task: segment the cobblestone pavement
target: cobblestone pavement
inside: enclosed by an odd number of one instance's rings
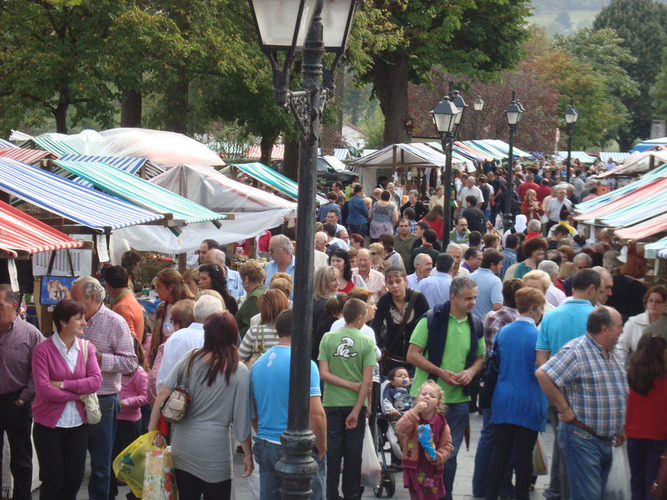
[[[474,468],[474,459],[482,424],[482,417],[477,414],[470,414],[471,434],[470,449],[466,451],[464,443],[458,455],[458,467],[454,485],[453,496],[454,500],[472,500],[472,479]],[[238,478],[242,469],[242,455],[234,452],[234,462],[235,478],[233,482],[233,499],[244,500],[248,498],[248,491],[247,480]],[[395,472],[396,492],[394,498],[398,500],[409,500],[408,491],[402,487],[402,472]],[[541,499],[544,490],[548,484],[548,476],[540,476],[537,480],[535,491],[530,496],[534,499]],[[553,443],[553,434],[551,426],[547,426],[547,432],[542,436],[545,444],[545,449],[550,456]],[[88,497],[87,492],[88,478],[87,476],[76,499],[84,500]],[[123,500],[129,489],[121,486],[117,499]],[[367,488],[362,498],[367,499],[376,498],[372,490]],[[39,489],[33,493],[33,499],[37,500],[39,496]]]

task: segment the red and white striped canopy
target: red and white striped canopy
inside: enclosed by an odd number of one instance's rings
[[[11,158],[27,164],[31,164],[44,158],[57,159],[58,155],[48,151],[28,149],[16,147],[0,147],[0,157]]]
[[[13,258],[17,256],[60,249],[67,249],[80,248],[84,246],[84,242],[73,239],[57,230],[5,203],[0,201],[0,251],[6,255]]]

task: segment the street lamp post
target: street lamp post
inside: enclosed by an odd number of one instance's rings
[[[512,100],[506,111],[506,114],[509,127],[509,143],[507,181],[505,196],[505,207],[503,219],[503,228],[505,231],[512,228],[514,220],[512,210],[512,198],[513,190],[512,186],[513,182],[513,147],[514,133],[517,125],[520,121],[523,113],[523,107],[515,96],[515,91],[512,91]]]
[[[479,116],[483,108],[485,103],[482,99],[481,96],[477,96],[473,102],[473,108],[475,112],[475,131],[474,138],[477,139],[479,138]]]
[[[276,102],[292,112],[300,131],[298,199],[296,236],[298,243],[295,253],[294,300],[287,429],[281,436],[283,456],[275,467],[281,479],[280,491],[282,499],[308,499],[311,493],[310,484],[318,469],[311,455],[315,439],[309,425],[311,335],[313,307],[312,294],[312,276],[314,249],[314,223],[316,183],[316,166],[321,115],[333,90],[336,67],[344,52],[356,7],[356,0],[249,0],[261,50],[266,54],[271,64],[273,76],[273,89]],[[291,92],[289,88],[292,65],[297,55],[303,51],[303,81],[300,91]],[[325,50],[335,54],[332,66],[324,70],[324,83],[322,61]],[[279,62],[279,52],[285,52],[283,63]]]
[[[460,118],[462,112],[450,99],[449,95],[445,95],[443,98],[430,113],[434,124],[441,138],[441,143],[443,151],[446,156],[446,161],[443,178],[444,194],[443,219],[442,251],[445,251],[449,241],[451,226],[451,185],[452,163],[452,146],[454,141],[457,118],[460,124]]]
[[[571,157],[572,141],[572,137],[574,126],[578,118],[578,112],[574,105],[570,103],[570,107],[566,110],[565,114],[565,118],[568,129],[568,151],[566,169],[566,178],[568,184],[570,182],[571,172]]]

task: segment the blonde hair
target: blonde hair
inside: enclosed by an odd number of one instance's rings
[[[201,298],[203,296],[204,296],[208,295],[216,298],[221,301],[222,307],[223,307],[221,312],[227,311],[227,308],[223,298],[220,293],[212,289],[207,289],[205,290],[200,290],[197,294],[195,298],[195,302]]]
[[[420,387],[418,393],[421,393],[422,389],[426,386],[432,387],[433,389],[438,395],[439,402],[435,409],[437,413],[445,414],[447,408],[445,402],[445,394],[443,389],[434,381],[429,379],[424,382]]]

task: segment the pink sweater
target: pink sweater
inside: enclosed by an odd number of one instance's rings
[[[147,390],[148,374],[143,368],[139,367],[131,374],[123,375],[121,382],[121,390],[119,394],[119,398],[123,406],[117,416],[117,420],[125,420],[135,422],[141,419],[141,407],[148,402]]]
[[[102,377],[93,346],[89,343],[87,364],[84,363],[83,350],[79,351],[75,370],[71,372],[65,360],[55,345],[51,337],[33,348],[32,368],[36,394],[32,408],[33,418],[35,422],[50,428],[55,427],[63,412],[68,401],[76,401],[78,410],[84,422],[86,422],[85,410],[80,400],[80,394],[92,394],[99,390],[102,382]],[[64,382],[64,389],[60,389],[50,384],[51,380]],[[81,348],[81,339],[76,340]]]

